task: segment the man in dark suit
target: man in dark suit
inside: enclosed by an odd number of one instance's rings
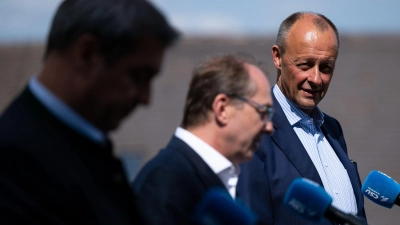
[[[53,20],[44,57],[44,62],[41,72],[30,80],[28,85],[0,116],[0,218],[2,224],[141,224],[141,219],[135,205],[135,201],[119,160],[113,156],[112,146],[107,136],[108,132],[117,128],[122,120],[137,106],[149,103],[151,81],[159,70],[164,51],[177,37],[177,33],[167,22],[161,13],[147,1],[133,0],[65,0],[59,7]]]
[[[175,133],[167,147],[146,164],[135,179],[132,187],[138,198],[138,206],[146,224],[194,224],[193,213],[203,196],[210,188],[217,187],[223,188],[235,199],[238,170],[238,164],[251,158],[261,138],[262,133],[272,134],[272,125],[270,121],[272,114],[272,101],[269,83],[263,72],[251,61],[239,56],[229,55],[214,57],[201,64],[195,69],[186,100],[182,125],[176,129]]]
[[[263,224],[287,225],[292,224],[309,224],[310,222],[297,217],[286,209],[283,204],[283,199],[288,187],[295,178],[304,177],[312,180],[324,186],[325,190],[333,197],[333,205],[346,213],[352,213],[366,221],[363,198],[360,190],[361,184],[355,163],[348,158],[346,145],[341,126],[337,120],[323,113],[317,106],[325,95],[334,72],[335,62],[339,52],[339,38],[337,29],[331,21],[321,14],[310,13],[294,13],[282,22],[278,34],[276,44],[272,48],[272,58],[278,72],[277,77],[277,83],[273,88],[273,96],[276,113],[272,121],[275,129],[273,136],[264,135],[259,148],[253,160],[243,165],[241,174],[239,178],[238,192],[243,200],[249,204],[251,208],[257,212]],[[329,220],[323,219],[320,224],[333,224]]]

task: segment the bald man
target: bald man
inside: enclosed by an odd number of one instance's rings
[[[272,48],[272,57],[277,70],[277,81],[272,90],[276,113],[273,119],[275,133],[271,136],[264,135],[258,151],[252,161],[243,165],[241,174],[239,178],[238,193],[258,214],[263,224],[285,225],[292,224],[309,224],[309,222],[297,217],[286,209],[283,204],[283,199],[288,187],[295,178],[304,177],[319,183],[333,199],[333,206],[344,212],[356,215],[366,222],[363,197],[360,190],[361,184],[358,173],[356,163],[348,158],[346,145],[341,126],[337,120],[322,112],[317,106],[326,94],[333,75],[340,44],[337,28],[329,19],[322,15],[310,12],[297,12],[285,19],[282,23],[279,30],[276,43]],[[319,224],[330,225],[334,223],[324,218]]]

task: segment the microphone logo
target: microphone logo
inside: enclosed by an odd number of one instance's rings
[[[372,188],[368,187],[365,191],[365,193],[375,199],[378,199],[379,197],[379,193],[373,190]]]
[[[369,187],[366,187],[368,188],[365,191],[365,193],[375,199],[378,199],[379,197],[382,199],[379,201],[384,202],[386,202],[390,199],[384,196],[379,196],[381,194]]]
[[[385,198],[384,196],[381,196],[382,200],[381,198],[381,202],[387,202],[389,198]]]
[[[289,201],[288,206],[292,208],[292,209],[296,211],[300,214],[305,215],[307,217],[312,217],[316,215],[317,213],[316,211],[306,207],[306,206],[296,199],[294,198]]]

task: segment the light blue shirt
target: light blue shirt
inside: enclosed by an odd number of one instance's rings
[[[57,118],[71,128],[84,136],[101,145],[105,144],[107,141],[107,137],[105,133],[98,129],[72,109],[43,85],[39,81],[36,76],[35,76],[30,79],[28,86],[31,91],[36,98]]]
[[[277,85],[273,86],[273,92],[288,120],[307,152],[320,176],[326,192],[333,198],[332,205],[337,208],[346,213],[357,214],[357,206],[351,182],[346,169],[344,167],[336,154],[322,132],[321,127],[324,121],[324,115],[321,110],[317,107],[312,111],[311,117],[297,107],[285,97]]]

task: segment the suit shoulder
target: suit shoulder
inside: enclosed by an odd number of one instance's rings
[[[180,152],[170,148],[165,148],[160,150],[158,154],[149,161],[143,168],[144,169],[148,169],[152,170],[157,169],[174,169],[179,168],[184,164],[188,164],[188,162],[185,158]]]
[[[37,115],[24,105],[17,101],[14,101],[7,107],[0,117],[0,143],[9,142],[15,142],[20,145],[31,142],[40,137],[44,135],[43,129],[47,126],[39,119],[41,115]]]
[[[339,123],[339,121],[333,117],[325,113],[323,113],[324,117],[324,121],[335,123]]]
[[[183,179],[185,176],[185,174],[190,174],[193,168],[188,160],[179,152],[169,148],[163,148],[158,154],[145,164],[136,177],[133,183],[134,188],[138,188],[147,182],[152,181],[168,180],[172,182],[172,179]]]

